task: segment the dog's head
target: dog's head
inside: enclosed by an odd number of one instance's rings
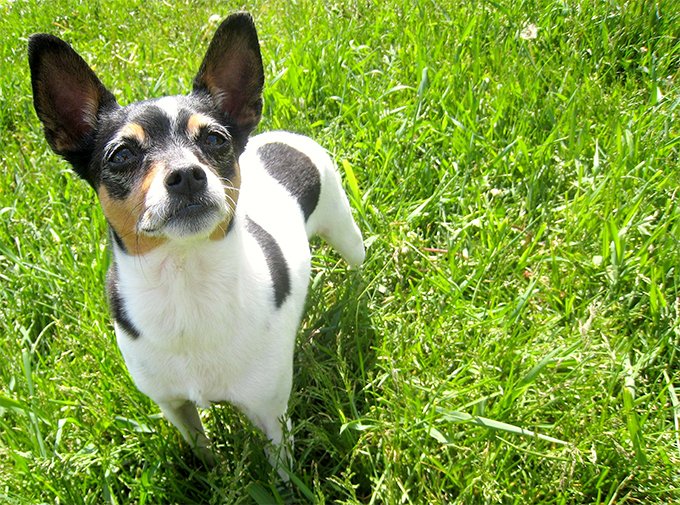
[[[130,254],[142,254],[167,241],[223,237],[233,216],[240,186],[238,159],[246,144],[248,136],[260,120],[262,107],[263,69],[256,31],[250,14],[238,13],[230,16],[218,28],[193,83],[193,90],[188,96],[173,96],[142,101],[121,107],[87,64],[65,41],[47,34],[33,35],[29,41],[29,56],[35,109],[44,127],[45,135],[52,149],[71,163],[76,172],[95,189],[118,245]]]

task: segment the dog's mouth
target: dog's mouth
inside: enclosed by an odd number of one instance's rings
[[[216,208],[217,206],[213,204],[192,203],[180,207],[174,212],[169,215],[168,220],[172,220],[193,219],[199,217],[206,212]]]
[[[218,224],[226,219],[230,211],[226,203],[213,199],[207,198],[185,202],[170,202],[149,207],[143,213],[138,224],[139,232],[151,236],[164,236],[170,238],[180,238],[201,235],[208,235],[216,228]]]

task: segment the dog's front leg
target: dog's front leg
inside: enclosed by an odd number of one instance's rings
[[[264,431],[271,444],[265,450],[267,456],[270,463],[277,471],[282,481],[289,482],[289,476],[286,470],[292,470],[293,461],[291,452],[293,448],[294,440],[292,434],[292,425],[290,419],[286,417],[281,417],[273,420],[269,423],[265,423]]]
[[[255,426],[262,430],[269,440],[269,445],[264,449],[270,463],[277,471],[282,481],[286,482],[290,480],[288,473],[292,468],[292,451],[294,442],[292,434],[292,424],[286,413],[286,405],[284,402],[282,407],[277,408],[270,404],[241,406],[242,410]]]
[[[215,466],[216,462],[215,458],[209,446],[209,439],[206,437],[202,423],[195,405],[190,401],[178,402],[159,403],[159,406],[165,416],[178,430],[182,436],[191,446],[196,455],[206,466],[211,467]]]

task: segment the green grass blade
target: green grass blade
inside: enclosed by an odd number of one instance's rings
[[[493,430],[501,431],[512,434],[531,438],[535,438],[562,445],[570,445],[568,442],[507,423],[479,416],[473,416],[463,412],[438,409],[442,421],[457,423],[468,423],[480,426]]]

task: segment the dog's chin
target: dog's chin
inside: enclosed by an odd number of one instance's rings
[[[193,205],[180,210],[168,220],[164,230],[164,235],[171,239],[179,239],[202,238],[210,236],[217,226],[226,219],[227,213],[216,207],[208,209]]]
[[[222,204],[212,203],[195,203],[182,206],[170,211],[166,210],[156,213],[149,211],[142,217],[139,228],[141,232],[149,236],[178,240],[200,239],[209,237],[219,225],[225,222],[231,213],[226,204]]]

